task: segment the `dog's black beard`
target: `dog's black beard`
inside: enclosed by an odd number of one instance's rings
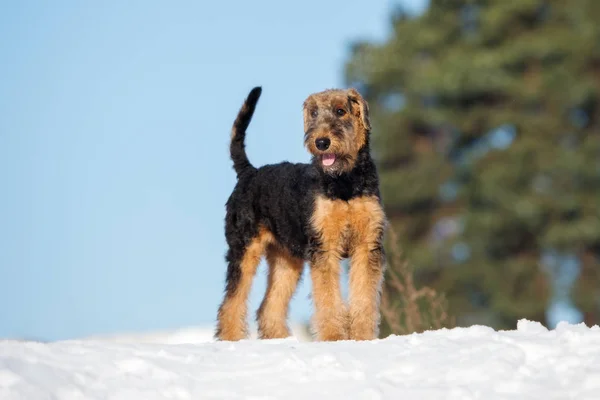
[[[312,161],[319,174],[321,187],[325,195],[330,198],[338,198],[344,200],[348,200],[356,196],[373,195],[379,196],[378,179],[377,171],[374,163],[369,154],[369,150],[366,145],[359,152],[352,168],[350,170],[350,157],[336,159],[337,168],[332,168],[323,167],[320,157],[314,156]],[[345,166],[340,162],[346,162],[346,169],[340,167]]]
[[[331,166],[327,166],[323,165],[322,160],[322,155],[316,155],[312,157],[312,162],[315,167],[323,174],[328,175],[334,178],[339,177],[346,173],[350,172],[352,168],[353,158],[347,155],[336,155],[335,163]]]

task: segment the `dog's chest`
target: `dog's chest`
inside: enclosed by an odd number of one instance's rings
[[[319,236],[321,245],[325,251],[337,251],[344,254],[351,251],[352,247],[364,243],[368,243],[377,239],[377,234],[381,229],[384,219],[384,214],[380,204],[375,196],[353,198],[348,201],[328,199],[324,197],[317,197],[311,221],[313,229]]]

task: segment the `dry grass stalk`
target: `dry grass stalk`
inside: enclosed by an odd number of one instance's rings
[[[387,249],[388,259],[388,266],[386,280],[381,300],[381,313],[392,334],[407,334],[428,330],[454,326],[454,320],[448,315],[446,298],[437,292],[433,289],[428,287],[417,289],[414,283],[414,272],[409,263],[403,258],[397,235],[391,226],[388,229],[389,240]]]

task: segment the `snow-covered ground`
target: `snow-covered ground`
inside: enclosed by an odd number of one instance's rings
[[[133,343],[137,344],[146,343],[173,344],[196,344],[210,342],[214,341],[213,337],[215,331],[214,327],[190,327],[172,331],[141,333],[134,333],[110,335],[105,335],[87,338],[93,340],[109,341],[115,343]],[[301,324],[292,324],[290,328],[294,337],[300,341],[311,341],[312,338],[307,328]],[[256,328],[255,324],[250,324],[250,338],[257,339]]]
[[[404,336],[393,336],[373,342],[345,342],[327,343],[305,342],[295,338],[268,341],[248,340],[235,343],[212,343],[209,334],[202,339],[187,330],[187,336],[159,335],[138,340],[133,336],[122,338],[103,338],[47,343],[0,340],[0,399],[121,399],[125,400],[180,399],[417,399],[562,399],[600,399],[600,327],[562,324],[550,332],[537,323],[522,320],[514,331],[497,331],[480,326],[442,330]]]

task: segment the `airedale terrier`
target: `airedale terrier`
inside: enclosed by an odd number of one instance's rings
[[[233,341],[247,338],[247,298],[261,258],[265,254],[269,269],[267,291],[257,313],[259,338],[282,338],[290,335],[287,323],[289,304],[299,282],[305,261],[309,263],[315,310],[313,329],[318,340],[371,340],[378,336],[380,294],[385,265],[383,238],[386,222],[380,195],[377,169],[370,155],[369,139],[371,130],[368,104],[355,89],[344,90],[332,89],[310,95],[303,104],[304,124],[304,144],[313,156],[310,164],[283,162],[258,168],[251,165],[245,151],[244,137],[261,93],[261,87],[255,87],[249,94],[233,125],[230,151],[238,181],[226,204],[226,221],[225,233],[228,247],[225,297],[219,308],[215,339]],[[345,306],[340,289],[340,261],[350,257],[349,280],[349,305]]]

